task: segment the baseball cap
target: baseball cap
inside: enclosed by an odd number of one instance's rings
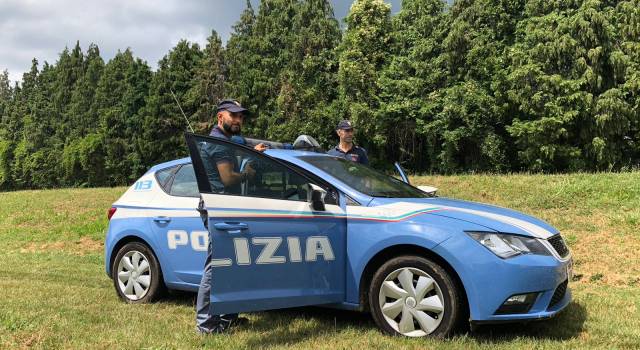
[[[217,112],[223,111],[224,110],[228,111],[232,113],[238,113],[238,112],[247,114],[248,110],[242,107],[238,101],[230,99],[227,99],[220,101],[218,105],[217,106]]]
[[[353,129],[353,127],[352,123],[348,120],[343,120],[339,122],[336,128],[336,130],[342,129],[343,130]]]

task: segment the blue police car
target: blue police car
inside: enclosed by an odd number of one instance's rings
[[[482,323],[536,320],[553,317],[569,304],[571,296],[568,286],[572,271],[572,257],[559,232],[541,220],[512,210],[484,204],[437,197],[366,166],[323,154],[305,151],[274,149],[259,153],[248,147],[224,140],[191,134],[186,134],[191,157],[154,166],[123,194],[109,210],[110,221],[105,245],[106,269],[120,298],[135,303],[151,301],[165,289],[197,291],[211,235],[213,242],[213,288],[211,297],[213,310],[221,314],[315,305],[370,312],[378,327],[386,333],[415,337],[447,335],[461,321]],[[216,170],[220,162],[227,162],[238,174],[248,173],[234,184],[224,184]],[[211,234],[203,224],[203,218],[208,224]]]

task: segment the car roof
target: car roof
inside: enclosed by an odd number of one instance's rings
[[[186,164],[191,163],[191,161],[190,157],[184,157],[186,158],[182,158],[174,160],[173,160],[155,165],[148,170],[146,174],[156,172],[163,169],[178,165]]]
[[[288,150],[282,149],[270,149],[265,151],[265,154],[280,159],[290,161],[294,161],[294,164],[296,158],[304,156],[330,156],[324,153],[313,152],[309,151]],[[152,172],[156,172],[160,170],[168,168],[173,166],[186,164],[191,163],[190,157],[185,157],[178,159],[169,161],[155,165],[149,169],[147,173]]]
[[[279,149],[269,149],[264,152],[266,154],[277,159],[289,162],[301,167],[309,170],[310,164],[300,158],[307,156],[324,157],[335,157],[324,153],[308,151],[293,150]],[[317,175],[327,180],[354,199],[361,203],[367,203],[373,198],[360,193],[341,183],[340,179],[336,179],[320,169],[315,168],[312,170]],[[154,173],[160,170],[179,165],[188,164],[192,163],[190,156],[158,164],[149,169],[149,171],[145,174]],[[337,181],[328,180],[330,179],[333,179]]]

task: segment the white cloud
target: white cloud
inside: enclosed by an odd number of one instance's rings
[[[131,48],[135,55],[147,61],[150,66],[155,68],[157,63],[181,38],[204,45],[213,28],[226,42],[234,25],[245,6],[244,0],[202,0],[198,1],[182,0],[111,0],[107,1],[85,0],[1,0],[0,5],[0,71],[8,68],[12,81],[21,80],[22,74],[30,68],[32,59],[37,58],[40,63],[54,63],[65,46],[72,48],[78,40],[84,52],[91,42],[97,44],[105,61],[111,59],[119,49]],[[345,16],[351,1],[333,0],[338,18]],[[253,7],[257,9],[259,0],[252,0]],[[395,11],[400,0],[393,0]]]

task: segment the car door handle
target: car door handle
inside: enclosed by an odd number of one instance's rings
[[[234,222],[219,222],[214,224],[214,228],[218,230],[225,231],[226,231],[231,234],[237,234],[242,232],[240,231],[246,230],[248,229],[248,225],[246,223]]]
[[[167,223],[171,221],[171,218],[164,216],[157,216],[153,218],[153,221],[163,224],[163,223]]]

